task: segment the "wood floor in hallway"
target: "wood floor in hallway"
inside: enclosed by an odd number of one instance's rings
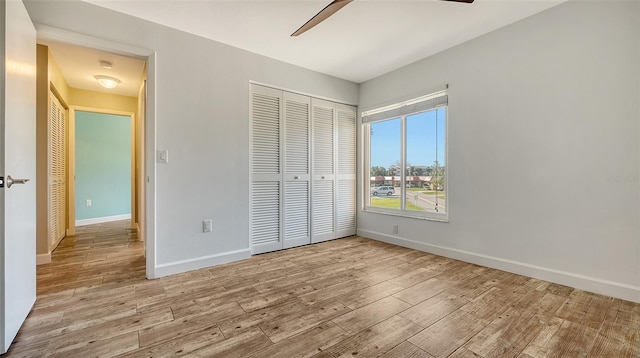
[[[358,237],[353,237],[256,256],[246,260],[154,280],[146,280],[143,244],[129,228],[129,221],[78,227],[77,235],[64,239],[52,255],[52,263],[37,267],[38,299],[6,357],[159,357],[168,356],[219,357],[378,357],[640,357],[640,305],[555,284]]]

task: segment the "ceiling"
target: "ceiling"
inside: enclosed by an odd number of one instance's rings
[[[477,0],[472,4],[433,0],[356,0],[319,25],[298,37],[290,37],[292,33],[330,2],[330,0],[254,0],[244,1],[222,0],[213,1],[193,0],[130,0],[126,1],[84,0],[100,6],[188,32],[282,61],[358,83],[371,79],[562,3],[567,0]]]
[[[137,97],[144,68],[143,60],[58,42],[39,40],[40,44],[47,45],[69,87],[100,92]],[[114,89],[106,89],[100,86],[94,76],[103,75],[117,78],[122,82]],[[101,68],[100,60],[109,61],[112,65],[111,69]]]

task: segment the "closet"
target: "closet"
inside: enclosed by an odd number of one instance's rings
[[[272,251],[354,235],[356,231],[355,190],[355,173],[356,111],[354,107],[268,87],[252,84],[251,88],[250,191],[250,241],[253,254]]]

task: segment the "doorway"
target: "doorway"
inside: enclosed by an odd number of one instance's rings
[[[70,136],[69,147],[70,162],[75,163],[70,168],[69,176],[76,179],[69,183],[70,193],[69,197],[76,200],[69,200],[70,212],[75,212],[75,227],[124,220],[132,220],[132,228],[135,229],[135,200],[136,196],[135,189],[135,113],[130,113],[97,109],[84,109],[72,108],[70,119],[71,129],[75,136]]]
[[[55,94],[63,100],[68,111],[65,134],[66,178],[66,216],[65,235],[75,235],[76,224],[83,225],[131,218],[131,227],[145,243],[145,255],[148,260],[154,256],[146,255],[146,217],[145,210],[147,200],[145,187],[149,179],[147,168],[153,168],[153,161],[149,165],[146,154],[149,150],[144,141],[147,124],[153,130],[153,123],[147,123],[147,103],[153,103],[153,98],[147,99],[147,74],[149,61],[153,62],[153,55],[118,51],[118,44],[105,48],[104,40],[95,44],[98,49],[88,48],[84,36],[81,47],[74,43],[74,35],[62,30],[47,28],[44,34],[38,33],[38,108],[43,115],[38,114],[38,127],[47,128],[50,108],[42,93],[49,94],[50,89],[55,89]],[[126,148],[126,169],[113,172],[108,168],[96,166],[97,162],[104,164],[111,161],[113,155],[99,159],[76,158],[76,122],[82,123],[82,131],[98,135],[89,141],[94,143],[113,137],[103,135],[115,128],[87,126],[87,117],[105,116],[119,123],[118,128],[126,127],[125,138],[119,137],[120,143],[111,149],[112,154],[118,151],[121,156]],[[44,242],[44,252],[38,250],[38,264],[50,262],[51,253],[60,240],[51,245],[49,230],[41,230],[36,237],[38,242]],[[100,88],[98,79],[106,74],[117,79],[116,88]],[[44,172],[38,172],[39,181],[46,184],[52,177]],[[47,204],[47,190],[43,195],[39,192],[37,201]],[[49,158],[44,144],[38,154],[44,158]],[[85,147],[81,152],[87,154],[98,147]],[[47,135],[45,143],[51,139],[49,128]],[[145,266],[154,267],[152,260]],[[106,123],[98,120],[92,124]],[[66,35],[60,36],[59,31],[63,31]],[[124,161],[118,160],[121,168]],[[46,216],[38,216],[45,221]],[[65,41],[58,41],[63,36]],[[112,185],[118,183],[117,189]],[[116,196],[121,200],[114,200]]]

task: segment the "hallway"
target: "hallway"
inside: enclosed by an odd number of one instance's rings
[[[52,253],[52,259],[50,264],[38,266],[37,271],[37,287],[38,303],[43,299],[53,294],[63,295],[67,291],[77,288],[80,292],[87,288],[95,290],[98,286],[107,285],[112,288],[119,284],[124,285],[145,279],[144,243],[138,240],[136,232],[130,230],[130,220],[114,222],[76,227],[76,235],[66,237]]]

